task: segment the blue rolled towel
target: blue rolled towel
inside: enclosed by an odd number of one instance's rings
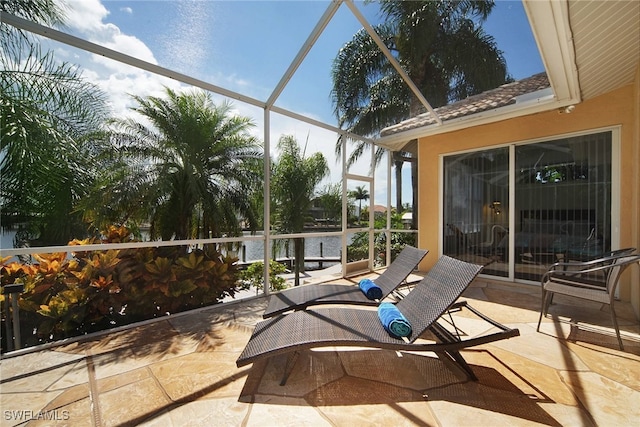
[[[371,279],[366,279],[366,278],[359,281],[359,286],[362,291],[367,297],[368,299],[373,300],[378,300],[382,298],[383,294],[381,288],[376,285]]]
[[[379,305],[378,310],[378,316],[385,330],[397,338],[410,336],[413,331],[409,322],[393,303],[385,302]]]

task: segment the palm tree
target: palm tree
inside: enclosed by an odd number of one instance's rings
[[[328,175],[329,171],[328,164],[322,153],[317,152],[305,159],[305,151],[301,152],[299,145],[295,138],[290,135],[284,135],[279,139],[277,147],[281,154],[273,166],[271,192],[273,198],[274,214],[274,228],[283,233],[299,233],[303,231],[305,222],[312,203],[315,189],[322,179]],[[304,238],[294,238],[294,270],[295,274],[294,285],[299,286],[299,275],[304,263]]]
[[[379,0],[385,22],[375,27],[376,31],[432,106],[437,107],[498,86],[510,80],[502,53],[497,47],[494,38],[486,33],[476,23],[485,21],[494,6],[494,0],[403,1]],[[335,113],[340,126],[358,135],[375,136],[385,127],[422,113],[422,106],[366,31],[362,29],[339,51],[332,68],[333,89],[331,94]],[[349,165],[353,164],[363,153],[368,144],[354,140],[356,144],[349,159]],[[406,152],[393,159],[397,168],[402,166]],[[380,148],[376,153],[376,161],[380,160],[384,151]],[[342,140],[336,144],[336,153],[341,152]],[[398,194],[401,194],[401,182],[396,182]]]
[[[255,230],[257,218],[250,196],[261,181],[262,150],[258,140],[248,132],[253,125],[249,118],[231,115],[231,104],[215,105],[208,93],[201,91],[178,93],[166,87],[166,97],[133,97],[140,107],[132,109],[141,115],[153,126],[148,126],[131,118],[115,121],[111,147],[105,151],[107,168],[100,191],[95,194],[103,200],[92,200],[90,205],[102,207],[118,207],[112,211],[93,212],[95,218],[120,223],[133,219],[150,221],[151,238],[179,239],[219,237],[223,234],[234,235],[241,233],[240,222],[245,221]]]
[[[368,190],[366,190],[364,186],[357,186],[355,190],[351,191],[351,197],[353,197],[359,203],[358,216],[358,220],[360,223],[361,219],[362,209],[361,205],[363,200],[369,200],[370,196],[369,195]]]
[[[321,205],[324,211],[325,218],[329,220],[333,225],[340,218],[342,210],[342,183],[336,183],[334,184],[327,184],[320,192],[318,196],[320,205]]]
[[[64,10],[56,0],[13,0],[0,2],[0,12],[7,13],[22,17],[31,21],[45,25],[52,26],[56,26],[62,24],[65,18]],[[6,24],[0,25],[0,42],[4,50],[8,46],[15,46],[21,43],[33,44],[33,40],[24,32]]]
[[[0,198],[3,228],[11,228],[18,224],[26,224],[16,235],[16,244],[37,242],[44,245],[65,244],[73,237],[84,237],[87,231],[80,214],[75,211],[75,205],[87,192],[93,182],[95,143],[100,137],[100,130],[107,117],[106,97],[96,86],[86,81],[74,65],[58,61],[51,52],[42,52],[30,35],[3,23],[0,27],[2,52],[0,58],[0,100],[1,116],[0,175],[2,179]],[[64,16],[54,0],[16,0],[8,2],[0,2],[0,11],[15,14],[39,23],[54,25],[62,22]]]

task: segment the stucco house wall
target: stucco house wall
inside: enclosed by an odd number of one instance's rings
[[[421,265],[421,269],[427,270],[435,263],[442,252],[439,242],[439,238],[442,210],[440,204],[440,196],[442,189],[440,160],[443,155],[462,151],[528,141],[560,135],[619,126],[620,132],[620,212],[619,247],[640,247],[640,171],[640,68],[633,83],[601,96],[583,102],[575,106],[575,110],[568,114],[554,110],[422,138],[418,140],[419,247],[427,248],[431,251]],[[640,267],[632,267],[621,282],[620,295],[622,300],[631,301],[638,318],[640,318]]]

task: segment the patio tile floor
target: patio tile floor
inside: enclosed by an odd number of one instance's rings
[[[238,369],[234,364],[266,306],[265,298],[253,298],[181,315],[49,349],[2,359],[0,363],[0,425],[145,426],[348,426],[372,425],[508,426],[547,425],[616,426],[637,425],[640,421],[640,327],[627,303],[615,306],[624,336],[625,351],[619,351],[607,309],[594,305],[569,305],[558,296],[540,332],[536,332],[540,296],[538,287],[492,282],[479,277],[463,296],[471,305],[500,322],[520,329],[521,336],[462,351],[480,381],[475,382],[460,379],[431,354],[363,349],[338,350],[331,348],[302,353],[285,387],[279,385],[286,358],[277,357]],[[489,326],[485,323],[457,312],[456,325],[469,334],[483,333]],[[577,321],[578,326],[558,319]]]

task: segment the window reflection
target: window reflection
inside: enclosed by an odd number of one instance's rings
[[[444,253],[450,255],[485,265],[484,274],[508,276],[508,243],[509,169],[509,156],[508,147],[486,151],[450,156],[445,159],[444,242]]]
[[[509,212],[509,147],[448,156],[444,162],[444,210],[443,249],[445,254],[484,264],[484,274],[508,277],[509,254],[513,253],[515,279],[537,281],[550,264],[562,260],[589,260],[611,250],[611,131],[538,143],[515,146],[514,211]],[[512,237],[513,248],[510,252],[510,229],[515,233]]]

